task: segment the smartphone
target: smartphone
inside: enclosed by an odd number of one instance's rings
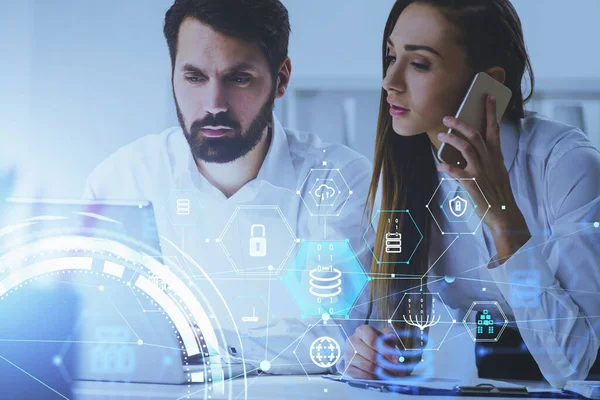
[[[483,135],[485,141],[486,129],[486,99],[487,95],[494,95],[496,99],[496,118],[500,121],[507,107],[512,95],[511,90],[484,72],[480,72],[474,78],[455,116],[468,125],[476,129]],[[454,147],[443,142],[438,151],[437,155],[440,161],[449,164],[456,165],[464,169],[467,164],[461,153]],[[462,137],[462,133],[454,131],[450,128],[447,133],[453,133]]]

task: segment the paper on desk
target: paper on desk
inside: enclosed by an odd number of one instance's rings
[[[489,384],[501,388],[521,388],[525,386],[522,384],[517,384],[508,382],[477,378],[467,381],[455,379],[443,378],[412,376],[397,379],[381,381],[383,380],[355,379],[348,376],[344,376],[346,381],[358,383],[368,383],[375,384],[384,382],[387,384],[392,384],[426,388],[451,390],[458,386],[475,386],[481,384]],[[531,389],[530,391],[548,391],[548,388]]]
[[[412,376],[401,379],[385,380],[355,379],[348,377],[345,379],[350,382],[379,384],[384,383],[394,385],[404,385],[408,386],[429,388],[436,389],[452,389],[457,385],[461,384],[460,380],[454,379],[425,377],[416,377]]]

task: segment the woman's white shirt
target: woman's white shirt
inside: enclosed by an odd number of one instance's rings
[[[496,250],[488,228],[476,217],[469,219],[474,235],[442,235],[441,231],[451,232],[448,221],[440,221],[431,225],[430,265],[434,264],[428,275],[428,291],[439,294],[446,305],[464,314],[475,301],[496,301],[509,320],[515,322],[524,341],[546,379],[555,387],[562,387],[569,379],[584,379],[596,358],[599,346],[600,318],[600,229],[595,222],[600,222],[600,153],[580,130],[534,113],[529,113],[517,124],[501,121],[501,146],[513,193],[530,231],[532,237],[515,255],[503,262],[495,259]],[[456,180],[439,173],[443,198],[460,188]]]

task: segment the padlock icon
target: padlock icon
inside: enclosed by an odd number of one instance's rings
[[[466,212],[467,208],[467,201],[460,196],[461,195],[456,195],[454,198],[450,199],[448,205],[451,212],[455,217],[460,217]]]
[[[266,230],[264,225],[260,224],[253,224],[250,229],[249,252],[250,257],[262,257],[266,256],[267,248]],[[261,231],[261,236],[257,236],[255,233],[256,229]]]

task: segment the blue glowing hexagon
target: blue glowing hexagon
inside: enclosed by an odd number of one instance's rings
[[[377,210],[371,222],[363,235],[363,239],[366,243],[373,256],[378,264],[409,264],[417,249],[423,239],[423,235],[411,214],[409,210]],[[381,251],[392,252],[399,254],[402,253],[406,256],[395,261],[382,261],[375,250],[374,245],[374,241],[369,240],[368,234],[375,235],[376,233],[373,228],[379,218],[379,224],[385,224],[386,220],[380,218],[385,215],[389,215],[388,220],[390,224],[388,235],[409,234],[414,235],[417,239],[413,239],[414,246],[400,246],[402,251],[398,252],[398,246],[391,246],[392,240],[387,236],[384,244],[382,242]],[[404,213],[410,217],[406,220],[412,222],[412,226],[405,227],[403,232],[398,233],[399,227],[394,225],[394,221],[399,221],[394,215],[399,213]],[[400,242],[402,240],[400,235]]]
[[[177,190],[171,192],[167,200],[163,203],[163,207],[171,223],[175,226],[190,226],[195,225],[201,215],[204,211],[204,207],[200,200],[199,195],[197,192],[189,190]]]
[[[369,279],[349,244],[348,238],[344,241],[303,241],[299,250],[290,267],[282,278],[299,307],[303,317],[321,317],[324,313],[334,317],[347,317]]]

